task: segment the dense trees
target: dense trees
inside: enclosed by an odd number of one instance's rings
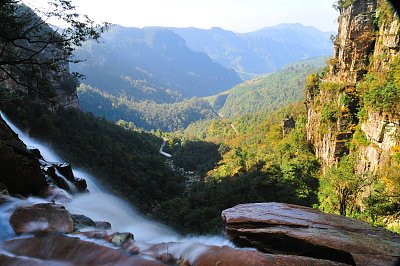
[[[69,75],[68,68],[68,62],[78,62],[71,56],[74,49],[88,39],[97,39],[105,28],[106,25],[101,26],[96,24],[86,16],[79,15],[76,11],[70,0],[53,0],[49,2],[48,8],[42,10],[38,8],[33,10],[24,5],[21,0],[6,0],[0,2],[0,81],[3,85],[7,81],[21,86],[30,93],[50,100],[53,96],[49,86],[51,80],[59,80],[62,76]],[[62,21],[63,28],[52,29],[47,23],[48,19]],[[2,86],[3,89],[7,86]]]
[[[243,83],[222,94],[208,98],[215,109],[224,116],[233,117],[237,115],[241,115],[258,112],[268,112],[277,110],[286,105],[304,99],[304,86],[306,82],[306,78],[308,74],[318,71],[324,67],[326,58],[322,57],[318,57],[294,63],[274,73],[258,77]]]
[[[204,119],[209,119],[217,116],[208,102],[202,99],[194,98],[180,102],[172,103],[158,103],[148,100],[138,100],[124,96],[117,97],[105,92],[87,85],[81,84],[78,91],[80,104],[81,108],[86,111],[91,112],[99,116],[104,117],[112,121],[117,121],[122,120],[127,122],[131,122],[138,127],[149,131],[152,130],[173,131],[183,129],[193,122]]]
[[[174,154],[173,158],[180,166],[189,167],[184,170],[195,170],[202,175],[201,181],[193,184],[182,194],[163,203],[154,210],[154,216],[182,231],[189,232],[205,233],[210,231],[217,232],[221,229],[220,213],[223,209],[228,208],[240,203],[251,202],[274,201],[285,202],[311,206],[318,203],[317,197],[319,164],[308,147],[305,136],[305,119],[303,105],[299,103],[269,114],[246,115],[231,119],[222,118],[213,120],[198,122],[192,125],[183,133],[170,134],[171,138],[176,137],[170,144],[170,151]],[[296,118],[297,126],[287,134],[283,136],[282,127],[282,120],[288,112]],[[230,125],[235,125],[237,132]],[[209,154],[208,159],[203,153]]]

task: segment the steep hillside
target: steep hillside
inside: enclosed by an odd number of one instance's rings
[[[319,57],[295,63],[285,67],[284,69],[268,75],[255,78],[236,86],[232,89],[212,97],[205,98],[213,105],[214,109],[224,116],[232,117],[233,116],[259,112],[266,112],[276,110],[288,104],[304,99],[304,86],[306,82],[306,78],[309,74],[320,70],[325,66],[327,58]]]
[[[186,42],[187,46],[194,50],[203,52],[209,55],[211,59],[222,64],[227,67],[231,67],[245,79],[250,79],[257,75],[275,71],[290,63],[313,57],[322,56],[328,56],[332,54],[332,44],[330,37],[332,33],[326,32],[322,32],[312,27],[307,27],[300,24],[281,24],[279,25],[265,28],[258,31],[242,34],[240,34],[218,28],[213,28],[209,30],[205,30],[193,28],[170,28],[175,32],[181,36]]]
[[[113,26],[109,32],[105,33],[99,43],[93,42],[88,42],[76,50],[75,55],[80,58],[86,58],[85,62],[72,67],[72,70],[86,75],[85,83],[116,96],[124,95],[131,98],[161,102],[172,102],[183,97],[188,98],[195,96],[208,96],[228,89],[242,81],[236,73],[211,60],[206,54],[194,51],[187,47],[183,39],[171,31],[166,29],[152,28],[142,29]]]
[[[321,192],[322,205],[325,209],[349,215],[360,215],[372,222],[389,226],[399,225],[398,216],[400,212],[399,205],[399,177],[400,155],[399,151],[400,137],[399,109],[400,93],[400,26],[399,19],[387,2],[383,0],[353,1],[341,1],[338,6],[341,14],[338,35],[335,41],[335,54],[330,63],[329,73],[310,76],[308,80],[307,106],[308,110],[308,139],[315,149],[316,154],[325,167],[324,188]]]

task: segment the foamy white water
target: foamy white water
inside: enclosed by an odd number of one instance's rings
[[[177,258],[184,257],[189,259],[189,261],[194,261],[197,256],[207,250],[206,245],[215,245],[220,246],[224,245],[233,246],[228,240],[220,236],[183,237],[164,225],[147,219],[142,215],[131,205],[125,201],[109,193],[106,188],[99,183],[94,177],[83,170],[73,168],[73,172],[75,176],[86,180],[88,187],[89,193],[76,194],[72,196],[72,201],[66,204],[66,208],[73,214],[83,214],[96,221],[106,221],[111,223],[112,227],[111,231],[128,232],[133,233],[137,244],[144,247],[148,244],[166,242],[180,242],[169,245],[171,254]],[[0,112],[0,114],[7,123],[26,145],[39,149],[44,159],[49,162],[63,162],[63,160],[52,150],[47,146],[31,138],[15,126],[5,115]],[[0,240],[13,233],[8,223],[9,217],[16,206],[29,204],[33,201],[44,201],[41,199],[30,198],[29,201],[17,200],[14,202],[0,206]]]

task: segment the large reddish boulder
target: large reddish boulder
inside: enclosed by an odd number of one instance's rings
[[[332,261],[299,256],[288,255],[265,254],[252,250],[240,250],[224,246],[222,247],[213,247],[205,252],[195,260],[194,265],[199,266],[217,265],[220,266],[240,266],[244,265],[261,266],[284,266],[288,265],[293,266],[321,266],[348,265],[341,263]]]
[[[339,215],[327,214],[311,208],[281,203],[252,203],[238,205],[222,212],[222,217],[226,224],[226,233],[233,242],[242,247],[254,247],[261,251],[276,254],[287,254],[304,256],[330,260],[355,265],[391,265],[398,259],[400,252],[400,236],[381,228],[373,227],[361,221]]]
[[[58,266],[73,266],[73,264],[67,262],[49,261],[42,260],[24,257],[23,256],[19,257],[14,255],[6,254],[2,254],[2,252],[0,249],[0,261],[2,266],[15,266],[19,265],[21,266],[25,265],[34,266],[41,266],[45,265]]]
[[[214,246],[206,245],[189,241],[189,242],[164,243],[154,245],[141,252],[164,262],[171,264],[176,261],[178,265],[207,266],[211,265],[226,266],[241,266],[245,265],[260,266],[284,266],[288,265],[295,266],[343,266],[348,264],[339,263],[339,262],[292,255],[287,255],[265,254],[255,250],[247,250],[234,248],[226,246]]]
[[[148,260],[139,255],[132,256],[119,249],[114,249],[91,242],[85,241],[75,237],[62,236],[58,235],[46,235],[40,236],[9,240],[2,243],[2,249],[6,251],[10,255],[22,256],[26,259],[37,259],[44,263],[41,265],[49,265],[52,261],[56,261],[63,265],[124,265],[147,266],[159,266],[166,265],[154,260]]]
[[[47,233],[51,232],[64,233],[69,233],[73,231],[73,221],[69,212],[62,205],[47,203],[38,204],[17,208],[11,216],[10,219],[10,223],[12,227],[17,234],[38,233]]]

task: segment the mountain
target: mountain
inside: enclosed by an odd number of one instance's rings
[[[226,90],[241,82],[239,76],[232,70],[212,61],[206,54],[194,51],[187,47],[184,40],[179,36],[168,29],[154,28],[137,29],[118,26],[113,26],[108,32],[103,34],[100,42],[88,42],[74,52],[77,58],[86,58],[85,62],[71,66],[72,70],[86,75],[85,83],[103,90],[116,96],[123,95],[142,100],[152,100],[158,102],[173,102],[179,99],[197,96],[208,96]]]
[[[79,104],[83,110],[116,122],[121,120],[132,123],[137,127],[150,130],[174,131],[184,129],[192,123],[201,120],[215,118],[218,114],[229,117],[258,112],[267,112],[276,110],[287,104],[304,99],[304,89],[307,75],[323,68],[326,58],[321,57],[303,61],[287,66],[283,70],[242,83],[229,90],[214,96],[202,98],[195,98],[173,103],[158,103],[148,100],[135,100],[125,96],[116,96],[99,89],[83,84],[78,88]]]
[[[213,118],[217,116],[213,109],[208,101],[198,98],[194,98],[180,102],[172,103],[157,103],[148,100],[138,101],[133,100],[126,97],[118,97],[84,84],[78,88],[79,104],[83,110],[123,125],[125,124],[141,128],[149,131],[151,130],[174,131],[186,128],[190,124],[195,121]]]
[[[313,57],[322,56],[328,56],[332,55],[333,45],[330,39],[332,32],[322,32],[315,28],[298,24],[281,24],[279,25],[265,28],[254,32],[239,34],[219,28],[212,28],[208,30],[193,28],[169,28],[173,31],[181,36],[185,41],[187,46],[196,51],[200,51],[209,55],[211,59],[235,70],[243,79],[250,79],[257,75],[275,71],[290,63]]]
[[[304,88],[308,74],[321,70],[326,64],[327,57],[318,57],[294,63],[287,66],[283,69],[274,73],[258,77],[240,84],[229,90],[214,96],[204,98],[210,102],[214,109],[222,115],[230,117],[240,115],[259,112],[266,112],[276,110],[288,104],[304,99]]]

